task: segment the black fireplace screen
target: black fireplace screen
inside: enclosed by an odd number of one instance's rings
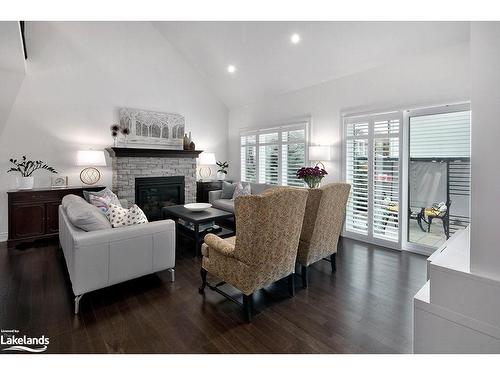
[[[163,207],[174,205],[183,204],[185,200],[184,193],[185,184],[184,181],[184,176],[175,176],[171,177],[151,177],[135,178],[135,200],[137,205],[143,210],[149,221],[162,220],[162,215],[161,211]]]

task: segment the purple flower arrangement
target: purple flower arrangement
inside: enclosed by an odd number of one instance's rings
[[[296,174],[299,179],[303,179],[309,188],[313,188],[318,187],[320,183],[324,176],[328,174],[325,169],[320,167],[316,165],[315,167],[303,167],[298,170]]]

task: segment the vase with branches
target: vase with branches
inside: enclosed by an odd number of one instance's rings
[[[227,170],[229,166],[229,165],[227,161],[221,162],[222,161],[217,161],[216,164],[219,168],[217,172],[217,176],[218,180],[224,180],[228,172]]]
[[[13,164],[7,172],[7,173],[14,172],[18,172],[21,176],[17,178],[18,189],[32,189],[34,182],[33,173],[38,170],[45,170],[51,173],[58,173],[53,167],[49,166],[41,160],[28,160],[25,154],[20,160],[14,159],[13,158],[9,159],[10,163]]]

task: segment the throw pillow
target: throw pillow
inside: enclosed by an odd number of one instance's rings
[[[222,188],[221,199],[232,199],[233,197],[236,186],[235,184],[226,182],[227,181],[223,181],[222,184]]]
[[[108,188],[106,186],[106,188],[100,191],[95,191],[97,192],[91,191],[85,191],[84,189],[83,193],[85,200],[90,203],[90,196],[91,194],[96,196],[103,197],[108,197],[111,199],[111,203],[117,205],[121,207],[121,205],[120,201],[116,195]]]
[[[93,205],[100,209],[101,211],[105,213],[109,210],[109,206],[112,202],[112,198],[108,196],[101,197],[93,194],[89,194],[89,202]]]
[[[122,208],[122,207],[111,203],[109,206],[109,209],[106,214],[111,224],[114,228],[124,226],[128,226],[138,224],[147,223],[148,221],[143,211],[135,204],[129,209]]]
[[[241,182],[238,182],[235,188],[235,190],[232,198],[233,200],[237,198],[237,197],[251,195],[250,184],[246,184],[243,186]]]
[[[78,196],[69,194],[62,199],[62,205],[68,219],[72,225],[87,232],[99,230],[108,229],[112,227],[108,219],[104,213],[96,207],[88,203],[82,198]]]

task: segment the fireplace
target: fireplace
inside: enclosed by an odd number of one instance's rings
[[[185,200],[184,193],[185,187],[184,176],[164,176],[160,177],[135,177],[135,203],[143,210],[149,221],[161,220],[162,218],[161,210],[163,207],[180,204],[184,204]]]

